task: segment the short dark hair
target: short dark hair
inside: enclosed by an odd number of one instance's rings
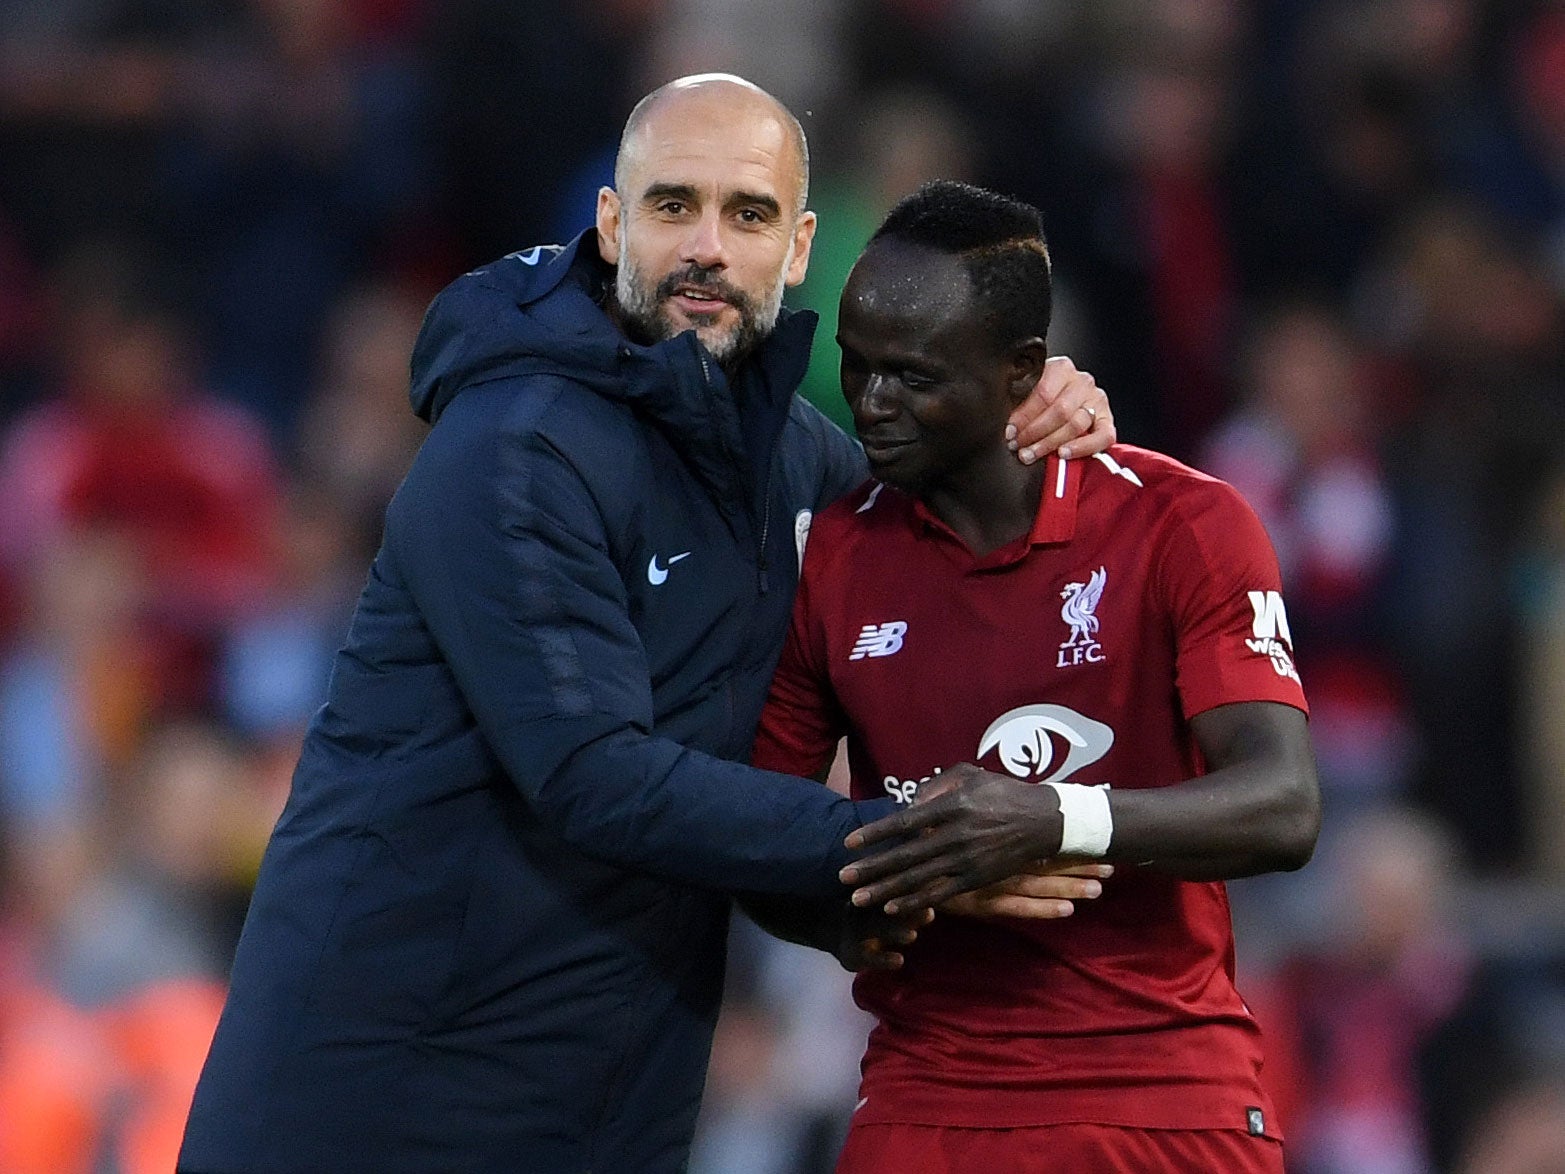
[[[871,244],[884,240],[900,240],[960,258],[998,345],[1006,346],[1028,337],[1046,338],[1052,310],[1051,265],[1039,210],[1031,205],[976,186],[949,180],[927,182],[893,208],[871,238]]]

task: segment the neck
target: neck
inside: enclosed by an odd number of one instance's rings
[[[996,456],[926,489],[919,495],[927,507],[960,537],[974,555],[981,558],[1031,532],[1042,493],[1045,462],[1041,461],[1024,467],[1011,452],[1001,447]]]

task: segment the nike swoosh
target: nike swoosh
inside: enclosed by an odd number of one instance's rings
[[[688,557],[693,552],[687,551],[668,558],[667,566],[659,567],[658,558],[655,554],[648,563],[647,576],[649,583],[655,586],[663,584],[667,580],[669,572],[667,568]]]

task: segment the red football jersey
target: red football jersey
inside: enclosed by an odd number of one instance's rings
[[[912,800],[920,783],[960,760],[1031,782],[1062,781],[1136,788],[1168,786],[1204,772],[1189,718],[1224,703],[1263,700],[1306,708],[1296,671],[1275,557],[1260,522],[1233,488],[1162,455],[1122,445],[1095,459],[1047,462],[1042,500],[1030,535],[979,559],[916,499],[870,482],[814,519],[788,639],[761,724],[753,762],[770,769],[811,776],[848,737],[853,797]],[[878,1019],[865,1054],[858,1120],[995,1127],[1087,1122],[1135,1127],[1277,1131],[1258,1077],[1262,1056],[1258,1028],[1233,985],[1233,942],[1225,888],[1121,865],[1097,901],[1081,902],[1068,920],[1033,922],[938,917],[909,950],[901,972],[859,976],[855,999]]]

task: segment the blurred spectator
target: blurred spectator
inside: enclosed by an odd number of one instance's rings
[[[391,263],[390,248],[412,244],[407,227],[418,215],[429,188],[429,144],[422,79],[408,50],[386,36],[398,23],[382,24],[372,36],[354,22],[354,7],[331,0],[249,0],[243,21],[183,60],[181,101],[170,144],[168,182],[172,231],[167,242],[191,285],[204,330],[213,385],[286,433],[307,392],[323,326],[336,297],[372,258]]]
[[[231,845],[241,830],[250,784],[248,761],[223,735],[205,726],[190,723],[156,728],[96,812],[104,816],[105,851],[94,859],[94,875],[84,881],[71,904],[46,927],[41,945],[42,969],[56,991],[80,1007],[108,1006],[164,982],[222,977],[232,945],[219,931],[219,898],[232,879]]]
[[[160,730],[123,780],[122,791],[96,810],[108,818],[71,820],[12,843],[13,896],[4,925],[9,965],[0,970],[0,1168],[19,1174],[67,1174],[105,1169],[141,1174],[172,1169],[194,1085],[223,1001],[219,977],[233,942],[219,927],[214,898],[229,881],[234,814],[244,811],[246,761],[220,737],[197,726]]]
[[[1504,193],[1508,209],[1518,211],[1540,230],[1548,264],[1556,289],[1565,291],[1565,12],[1555,9],[1538,13],[1518,34],[1514,50],[1516,54],[1513,86],[1523,147],[1533,165],[1531,173],[1522,175],[1512,190]]]
[[[661,75],[653,84],[690,73],[718,70],[736,73],[755,82],[801,115],[827,106],[846,83],[844,58],[838,48],[843,25],[852,14],[851,8],[834,0],[777,0],[765,5],[737,4],[729,0],[662,0],[653,43],[646,52]]]
[[[642,9],[661,5],[626,1],[580,3],[575,0],[531,0],[526,5],[504,0],[447,0],[430,26],[426,57],[434,89],[432,119],[440,128],[443,213],[456,230],[460,269],[545,240],[558,223],[557,196],[587,159],[612,151],[640,78],[633,64],[636,39],[645,39],[651,25]],[[567,219],[577,232],[591,223],[591,208],[583,206]]]
[[[1420,796],[1448,819],[1480,866],[1513,861],[1521,854],[1520,795],[1515,755],[1517,655],[1514,612],[1503,603],[1511,570],[1519,554],[1519,523],[1556,459],[1557,438],[1565,431],[1565,389],[1560,305],[1535,263],[1497,224],[1468,205],[1443,202],[1409,215],[1372,282],[1379,290],[1366,312],[1410,379],[1416,408],[1388,434],[1388,465],[1402,523],[1386,625],[1407,681],[1424,747],[1416,782]]]
[[[90,1174],[98,1164],[103,1131],[102,1109],[113,1095],[116,1079],[112,1050],[90,1015],[51,989],[39,956],[54,923],[68,916],[92,869],[98,851],[85,824],[72,821],[34,829],[26,839],[14,838],[7,848],[6,899],[0,922],[5,948],[0,967],[0,1167],[18,1174]]]
[[[152,716],[156,651],[142,623],[147,586],[135,553],[120,536],[90,531],[40,551],[29,566],[20,636],[0,654],[0,827],[41,828],[77,818],[103,800],[108,772],[129,762]]]
[[[1093,348],[1077,358],[1116,394],[1115,409],[1126,439],[1158,439],[1159,446],[1188,459],[1228,406],[1226,357],[1240,291],[1231,220],[1221,176],[1230,143],[1233,95],[1227,62],[1163,51],[1151,37],[1097,80],[1087,101],[1078,102],[1069,140],[1056,147],[1038,146],[1030,197],[1044,209],[1056,265],[1080,298],[1093,326]]]
[[[1215,433],[1199,465],[1234,485],[1258,512],[1277,550],[1295,637],[1310,690],[1312,727],[1327,805],[1386,797],[1406,786],[1413,736],[1398,676],[1378,636],[1394,542],[1395,508],[1376,450],[1377,419],[1367,363],[1342,321],[1324,306],[1299,301],[1274,311],[1257,325],[1244,349],[1242,407]]]
[[[355,594],[362,583],[364,537],[347,508],[351,500],[319,486],[300,484],[293,489],[284,512],[277,551],[278,573],[268,597],[229,629],[222,655],[221,688],[224,709],[237,730],[270,745],[296,740],[325,698],[332,660],[345,635]]]
[[[702,1110],[703,1118],[690,1163],[691,1174],[789,1174],[799,1168],[792,1162],[787,1105],[774,1096],[770,1078],[777,1037],[767,1008],[728,997],[715,1033]]]
[[[1555,1082],[1540,1082],[1515,1089],[1497,1103],[1480,1123],[1458,1167],[1458,1174],[1556,1174],[1565,1169],[1565,1088]]]
[[[46,322],[46,309],[33,265],[4,211],[0,206],[0,428],[4,426],[32,393],[40,360]],[[0,599],[0,618],[4,611],[4,602]]]
[[[346,537],[358,545],[358,563],[365,562],[379,544],[383,512],[428,429],[408,410],[408,359],[422,318],[424,300],[394,285],[373,284],[356,287],[335,305],[325,339],[322,379],[299,423],[296,446],[301,471],[350,523],[351,531]]]
[[[1523,715],[1527,805],[1526,810],[1530,858],[1540,878],[1565,885],[1565,723],[1560,720],[1565,711],[1565,473],[1556,474],[1543,497],[1530,533],[1531,545],[1522,564],[1521,615],[1524,648]]]
[[[277,471],[264,435],[245,415],[212,399],[195,384],[189,338],[178,321],[152,301],[129,258],[98,250],[67,268],[59,343],[60,395],[19,418],[0,451],[0,495],[11,505],[0,522],[0,554],[5,572],[15,577],[56,543],[87,531],[116,534],[124,541],[148,580],[146,624],[161,637],[157,703],[198,701],[207,694],[210,648],[216,629],[251,605],[268,584],[277,499]]]
[[[8,0],[0,6],[0,159],[0,204],[9,210],[36,260],[49,264],[85,236],[148,234],[169,223],[170,195],[162,169],[167,130],[180,101],[182,63],[195,44],[230,27],[236,5],[167,3],[156,0]]]
[[[692,1174],[740,1174],[750,1171],[784,1174],[830,1174],[845,1138],[858,1087],[858,1068],[872,1020],[852,1004],[850,977],[831,955],[771,939],[744,916],[736,915],[730,936],[731,960],[725,990],[726,1010],[717,1032],[702,1110],[701,1139],[692,1155]]]
[[[1303,1174],[1419,1174],[1429,1168],[1416,1064],[1419,1047],[1459,1005],[1469,980],[1472,960],[1447,921],[1447,907],[1457,875],[1450,840],[1436,824],[1403,809],[1362,817],[1319,863],[1332,883],[1330,940],[1321,951],[1301,953],[1283,967],[1267,1000],[1279,1024],[1268,1040],[1293,1039],[1302,1050],[1292,1065],[1301,1087],[1280,1091],[1295,1114],[1284,1122],[1292,1168]]]

